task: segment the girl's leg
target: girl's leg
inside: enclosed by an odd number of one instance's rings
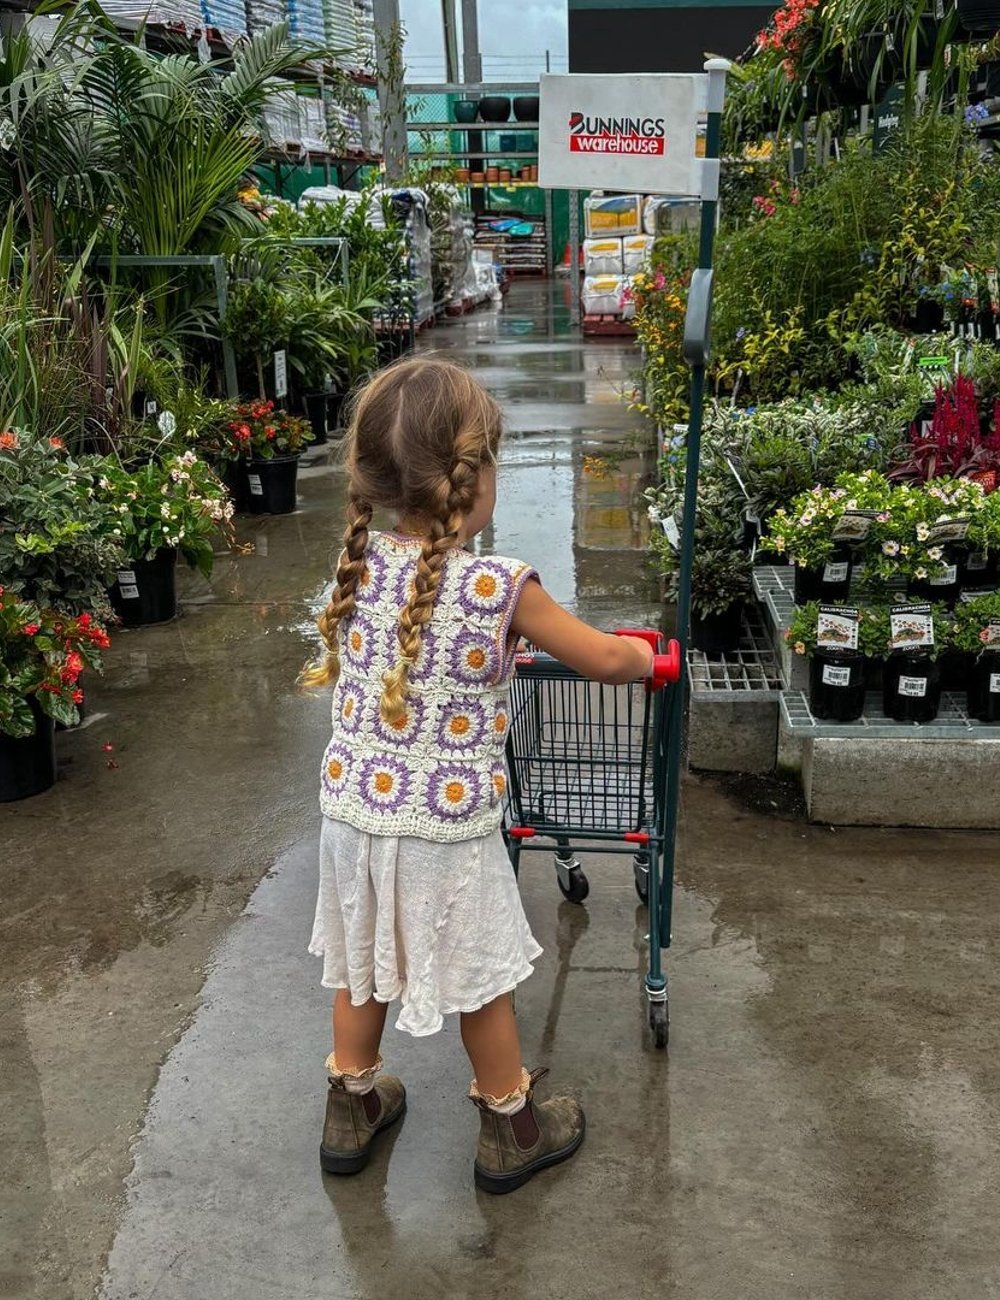
[[[511,996],[506,993],[475,1012],[463,1014],[461,1018],[461,1033],[464,1045],[473,1067],[479,1093],[498,1098],[507,1097],[522,1086],[522,1061],[520,1041]]]
[[[333,1006],[333,1030],[334,1052],[338,1069],[352,1074],[368,1070],[376,1065],[387,1012],[387,1005],[372,999],[360,1006],[352,1006],[349,991],[341,988],[336,994]]]

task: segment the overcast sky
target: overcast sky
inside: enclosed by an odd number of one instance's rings
[[[516,0],[500,3],[496,0],[479,0],[479,33],[486,80],[532,78],[545,69],[545,51],[550,50],[552,71],[565,71],[567,66],[566,0],[523,4]],[[405,56],[408,81],[415,82],[440,80],[444,74],[441,0],[400,0],[400,14],[408,34]],[[461,0],[455,0],[460,22]],[[461,55],[461,37],[459,33],[459,51]]]

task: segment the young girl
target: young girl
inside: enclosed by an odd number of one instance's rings
[[[333,594],[318,624],[329,652],[302,675],[306,686],[333,684],[333,736],[323,758],[320,886],[310,951],[324,958],[323,985],[336,990],[321,1164],[330,1173],[354,1173],[367,1164],[374,1136],[403,1116],[406,1095],[401,1081],[381,1072],[380,1045],[389,1001],[402,1004],[396,1027],[419,1037],[439,1032],[445,1014],[460,1013],[462,1039],[475,1075],[470,1093],[482,1120],[474,1177],[479,1188],[497,1193],[515,1190],[541,1169],[570,1157],[584,1139],[582,1108],[569,1097],[533,1102],[534,1085],[544,1072],[524,1070],[511,995],[542,951],[529,930],[500,831],[505,784],[504,752],[515,646],[522,636],[587,676],[622,684],[649,674],[653,653],[646,642],[597,632],[550,600],[532,567],[510,558],[473,556],[463,547],[493,516],[502,412],[465,370],[439,359],[409,359],[379,373],[360,394],[347,437],[348,521]],[[382,533],[370,528],[376,507],[395,515],[395,527]]]

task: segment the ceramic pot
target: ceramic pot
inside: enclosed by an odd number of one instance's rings
[[[513,98],[513,112],[515,120],[522,122],[538,122],[540,100],[538,96],[518,96]]]
[[[511,113],[511,101],[509,97],[503,96],[484,96],[479,102],[479,116],[483,122],[502,123],[508,121]]]

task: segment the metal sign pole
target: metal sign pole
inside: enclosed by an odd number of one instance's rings
[[[687,649],[691,610],[691,591],[705,377],[708,360],[713,258],[717,221],[722,115],[729,61],[714,58],[704,65],[708,76],[708,108],[698,270],[694,272],[689,296],[684,345],[685,358],[691,366],[691,394],[687,446],[677,614],[677,638],[681,646],[682,677],[670,690],[665,821],[664,879],[672,879],[675,860],[685,694],[687,685]],[[663,947],[670,946],[672,901],[667,893],[659,919],[660,942]]]

